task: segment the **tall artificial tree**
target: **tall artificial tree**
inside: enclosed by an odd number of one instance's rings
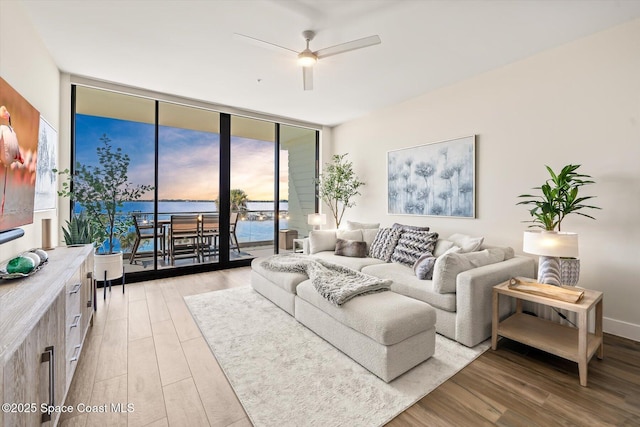
[[[339,227],[346,209],[355,206],[354,197],[360,195],[359,188],[366,184],[360,181],[353,170],[353,164],[345,159],[348,153],[338,155],[333,155],[331,163],[326,163],[323,171],[318,180],[318,192],[319,196],[329,207],[334,218],[337,227]]]

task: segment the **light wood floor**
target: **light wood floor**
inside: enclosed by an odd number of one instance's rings
[[[107,403],[134,403],[134,413],[117,413],[63,414],[60,426],[251,426],[250,422],[193,320],[182,296],[246,285],[251,281],[249,267],[127,285],[125,294],[116,286],[104,303],[100,293],[94,326],[90,329],[66,403],[71,404],[101,405]],[[501,340],[498,351],[490,350],[392,421],[388,426],[545,426],[560,425],[601,426],[610,425],[625,426],[640,425],[640,343],[605,335],[605,360],[593,360],[589,366],[589,387],[579,386],[577,364],[547,354],[507,340]]]

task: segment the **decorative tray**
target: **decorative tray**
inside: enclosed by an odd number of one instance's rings
[[[32,275],[39,271],[40,269],[48,263],[48,258],[47,258],[33,269],[33,270],[28,273],[18,273],[20,272],[12,273],[7,273],[7,266],[9,261],[1,263],[0,266],[0,279],[7,280],[17,279],[27,277]],[[35,252],[33,251],[26,251],[29,252]]]
[[[38,271],[45,265],[48,263],[48,260],[40,264],[36,267],[30,272],[25,274],[23,273],[7,273],[5,269],[6,265],[1,268],[0,269],[0,279],[7,280],[21,278],[30,276],[34,274]]]

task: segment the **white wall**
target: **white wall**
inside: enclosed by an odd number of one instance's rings
[[[60,74],[57,67],[50,56],[42,41],[36,33],[19,2],[8,1],[0,1],[0,75],[33,106],[37,109],[40,113],[56,130],[60,131],[59,121],[60,109],[59,104]],[[22,251],[41,246],[42,233],[41,228],[41,222],[43,218],[51,218],[52,240],[55,244],[58,234],[58,222],[55,210],[35,212],[33,224],[22,227],[25,232],[23,237],[0,246],[0,261],[5,260]]]
[[[584,188],[584,194],[598,196],[594,201],[603,211],[592,211],[595,221],[577,216],[566,218],[562,229],[579,233],[582,268],[580,286],[604,291],[605,331],[640,341],[640,284],[640,265],[638,261],[640,232],[640,19],[543,53],[341,125],[333,129],[333,153],[349,152],[358,175],[367,182],[356,207],[347,212],[345,219],[382,222],[384,226],[399,222],[428,225],[445,237],[454,232],[485,236],[488,243],[509,245],[521,252],[524,221],[531,218],[524,207],[516,206],[517,196],[542,183],[548,177],[544,165],[557,169],[569,163],[584,165],[579,170],[594,177],[596,185]],[[454,219],[431,217],[387,215],[386,207],[386,152],[391,150],[450,139],[471,134],[477,134],[476,219]]]

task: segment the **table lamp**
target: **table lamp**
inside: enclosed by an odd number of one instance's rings
[[[523,241],[523,251],[530,254],[539,255],[538,278],[538,282],[559,286],[562,284],[571,284],[569,283],[563,283],[561,269],[561,262],[560,258],[578,258],[578,235],[575,233],[548,231],[525,231]],[[577,282],[577,273],[574,274],[576,278],[575,282]]]
[[[319,230],[321,225],[325,225],[326,223],[326,214],[314,213],[308,215],[308,224],[313,226],[314,231],[315,230]]]

